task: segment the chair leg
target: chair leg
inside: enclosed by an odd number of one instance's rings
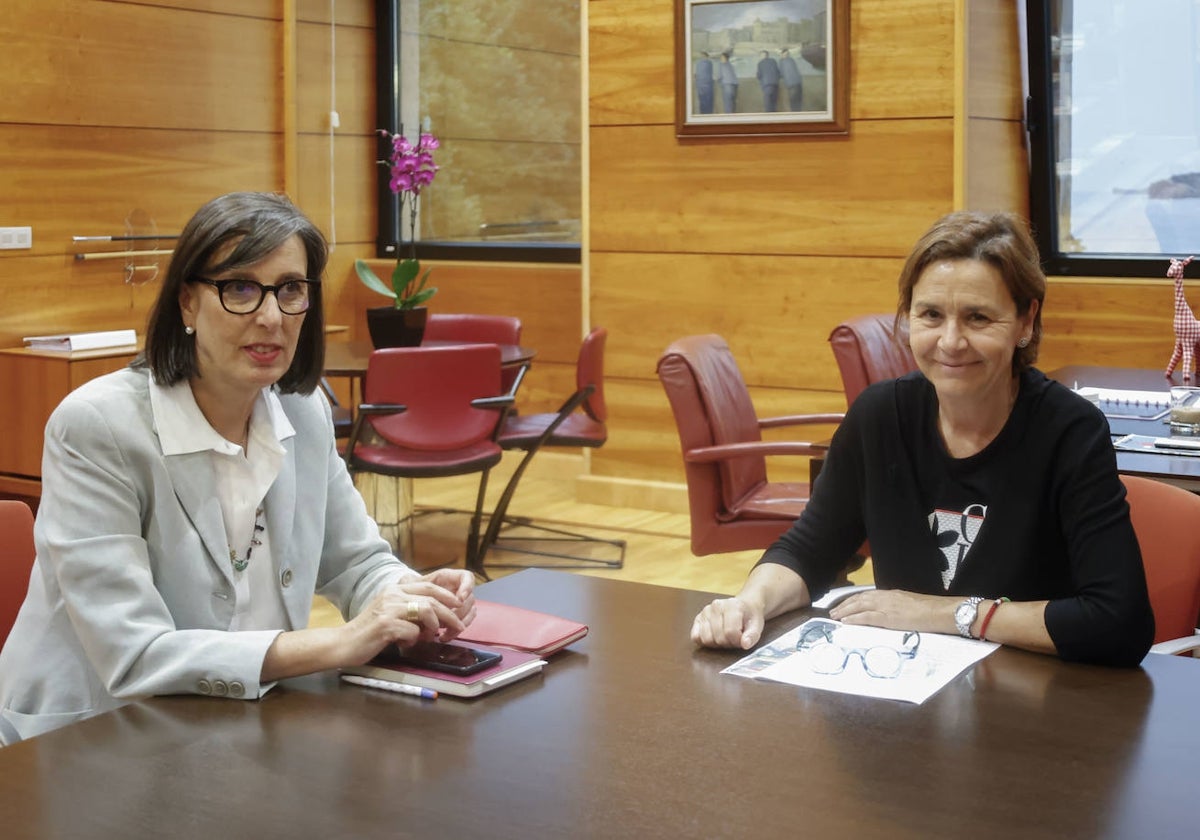
[[[483,566],[481,549],[482,545],[480,533],[486,490],[490,469],[484,469],[481,474],[475,508],[470,521],[465,558],[465,567],[485,580],[490,580]]]
[[[488,526],[480,543],[478,554],[478,569],[483,569],[488,551],[494,546],[501,547],[506,551],[562,560],[567,562],[538,563],[494,562],[490,563],[494,568],[546,567],[551,568],[593,568],[597,566],[608,568],[623,568],[626,543],[622,540],[610,540],[533,523],[530,517],[509,517],[507,512],[521,477],[538,449],[532,449],[527,451],[509,480],[489,519]],[[500,541],[505,539],[523,542],[570,543],[591,543],[611,545],[620,549],[617,560],[585,557],[570,553],[505,546]],[[524,527],[556,534],[552,537],[520,537],[504,538],[499,535],[505,525],[512,527]]]

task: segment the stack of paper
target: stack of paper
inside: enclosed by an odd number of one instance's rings
[[[23,341],[32,349],[70,352],[82,350],[103,349],[136,345],[137,341],[135,330],[131,329],[25,337]]]

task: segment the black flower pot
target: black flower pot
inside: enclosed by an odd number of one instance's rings
[[[423,338],[427,315],[427,308],[423,307],[403,309],[388,306],[367,309],[367,323],[371,341],[376,349],[392,347],[410,347],[420,345]]]

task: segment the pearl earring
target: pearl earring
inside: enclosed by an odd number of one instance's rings
[[[1026,337],[1022,337],[1018,342],[1017,346],[1022,349],[1027,347],[1030,343],[1030,339]]]
[[[185,333],[190,336],[194,334],[195,332],[194,328],[190,326],[185,326]]]

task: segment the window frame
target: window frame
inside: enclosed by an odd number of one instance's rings
[[[434,240],[418,240],[415,244],[415,254],[418,259],[566,264],[582,264],[582,250],[580,242],[453,242]],[[400,83],[401,52],[399,30],[400,4],[404,0],[378,0],[375,4],[376,78],[376,119],[380,129],[394,134],[400,127]],[[376,257],[398,259],[402,245],[407,250],[411,245],[402,237],[399,198],[389,190],[387,169],[377,164],[377,186],[378,226],[376,244]],[[388,139],[381,135],[377,141],[376,160],[386,160],[391,150]]]
[[[1061,251],[1058,246],[1060,235],[1057,210],[1059,193],[1056,175],[1055,145],[1056,141],[1053,108],[1054,93],[1053,88],[1051,42],[1051,4],[1057,0],[1026,0],[1026,27],[1028,94],[1026,98],[1025,121],[1030,159],[1029,213],[1032,230],[1047,275],[1071,277],[1116,277],[1149,279],[1163,277],[1164,267],[1173,255],[1152,256]]]

